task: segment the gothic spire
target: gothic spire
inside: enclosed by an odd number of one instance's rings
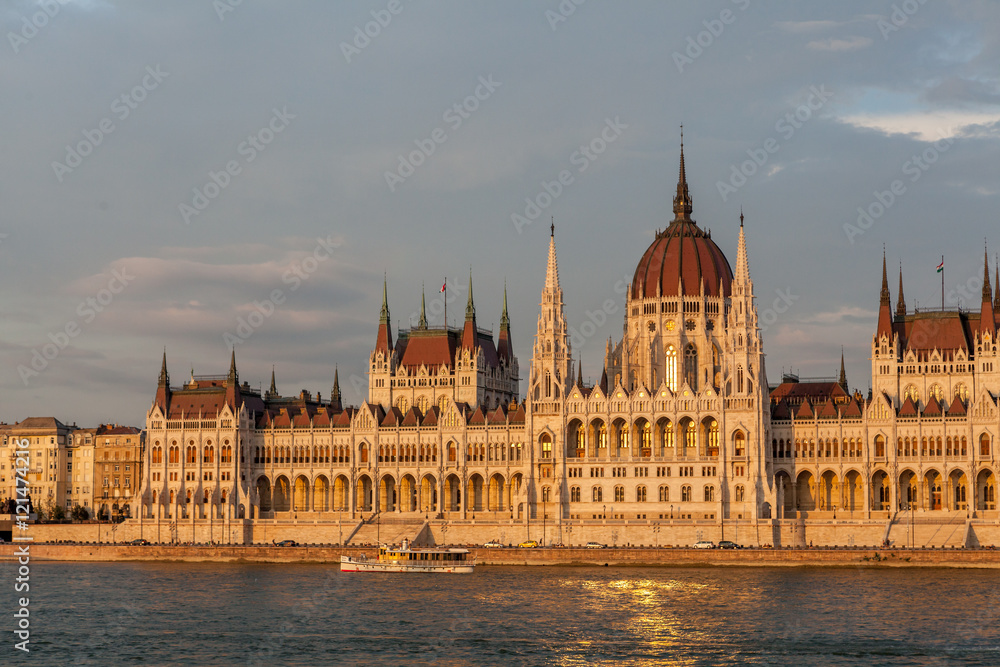
[[[883,266],[882,285],[880,295],[880,305],[891,306],[891,295],[889,289],[887,277],[886,258],[884,250],[883,255]]]
[[[469,276],[469,292],[468,296],[465,316],[467,321],[475,319],[475,311],[473,295],[472,272],[470,267]]]
[[[500,325],[500,331],[509,331],[510,323],[508,313],[507,298],[507,294],[506,281],[504,287],[503,306]]]
[[[274,366],[272,366],[272,372],[270,385],[269,389],[269,393],[276,394],[276,388],[275,375]]]
[[[582,374],[582,359],[578,360],[578,365],[576,383],[576,387],[583,389]]]
[[[424,287],[422,286],[421,304],[420,317],[418,323],[418,328],[422,329],[426,329],[428,325],[426,316],[425,299]]]
[[[896,309],[896,317],[904,317],[906,314],[906,308],[904,296],[902,271],[900,262],[899,277],[898,302]]]
[[[847,380],[846,375],[844,356],[843,347],[842,349],[840,371],[838,383],[844,391],[849,393]]]
[[[164,348],[160,373],[159,378],[158,386],[163,387],[169,387],[169,377],[167,369],[167,361],[166,357],[165,346]]]
[[[237,373],[235,357],[235,347],[233,347],[231,354],[231,363],[229,371],[229,380],[237,380]]]
[[[882,284],[880,296],[880,302],[878,322],[876,334],[877,337],[885,336],[891,339],[893,334],[892,327],[891,298],[888,285],[885,250],[883,250]]]
[[[683,140],[683,126],[681,126],[680,160],[679,175],[676,194],[674,200],[674,208],[675,220],[682,221],[691,222],[692,202],[686,180],[686,175]]]
[[[740,226],[738,242],[738,250],[736,266],[736,273],[734,277],[734,281],[741,284],[748,282],[750,278],[746,245],[743,222],[744,218],[741,207],[740,222]]]
[[[336,408],[340,409],[341,393],[339,382],[339,369],[335,365],[335,373],[333,385],[331,392],[331,404]]]
[[[384,275],[383,290],[383,297],[380,318],[380,323],[387,324],[388,326],[390,315],[387,303],[387,277]]]
[[[988,303],[992,305],[993,298],[988,269],[988,251],[984,248],[984,272],[982,294],[984,304]],[[1000,285],[998,285],[998,289],[1000,289]]]

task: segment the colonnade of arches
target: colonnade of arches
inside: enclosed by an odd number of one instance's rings
[[[710,416],[697,421],[689,417],[682,418],[675,423],[666,417],[651,421],[641,417],[628,421],[620,416],[609,421],[599,417],[592,419],[586,423],[577,417],[569,421],[565,438],[567,458],[600,458],[625,456],[640,457],[674,457],[697,456],[711,458],[718,457],[720,452],[720,435],[718,421]],[[747,438],[742,430],[737,429],[730,435],[731,453],[738,456],[744,456]]]
[[[794,478],[785,470],[778,471],[775,476],[778,506],[788,516],[795,512],[828,511],[840,510],[849,512],[869,510],[875,511],[900,510],[929,511],[996,511],[996,476],[990,468],[982,468],[972,480],[966,470],[954,468],[946,476],[933,467],[920,473],[906,466],[896,477],[884,469],[877,469],[867,481],[859,471],[852,469],[840,476],[833,469],[817,474],[809,470],[799,471]]]
[[[319,475],[311,482],[303,474],[290,479],[285,475],[278,475],[273,482],[265,475],[259,476],[254,484],[261,514],[276,512],[371,512],[377,509],[384,512],[429,513],[466,511],[475,512],[510,512],[520,493],[523,482],[523,474],[517,473],[508,480],[501,473],[493,473],[487,478],[478,473],[472,473],[464,483],[454,472],[439,480],[436,475],[428,473],[417,477],[407,473],[397,478],[391,474],[383,474],[377,478],[367,473],[361,473],[352,483],[346,475],[336,475],[331,482],[326,475]]]

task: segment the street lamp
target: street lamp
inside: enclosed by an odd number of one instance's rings
[[[673,507],[674,507],[671,503],[670,508],[670,519],[673,520]]]
[[[602,505],[602,518],[606,520],[606,505]]]

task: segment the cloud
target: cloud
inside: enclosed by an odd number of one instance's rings
[[[869,47],[873,42],[872,38],[857,36],[839,39],[833,38],[811,41],[806,46],[812,50],[821,51],[839,52],[860,50]]]
[[[1000,137],[1000,112],[940,111],[931,112],[915,111],[914,112],[881,114],[858,114],[842,116],[838,120],[858,128],[873,129],[888,135],[907,135],[924,142],[932,142],[945,138],[960,137],[995,138]]]
[[[775,23],[775,27],[784,32],[796,34],[815,32],[832,29],[844,25],[846,23],[829,20],[814,20],[812,21],[783,21]]]

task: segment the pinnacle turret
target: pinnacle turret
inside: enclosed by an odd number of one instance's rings
[[[899,277],[898,300],[896,311],[896,317],[905,317],[906,313],[906,308],[904,296],[902,271],[900,262]]]
[[[426,316],[425,295],[423,285],[422,287],[421,304],[420,315],[418,323],[418,328],[423,329],[427,328],[428,324]]]
[[[684,221],[691,222],[691,215],[693,208],[691,198],[686,180],[686,174],[683,139],[683,131],[682,129],[681,137],[679,175],[676,194],[674,200],[674,207],[675,221]]]

